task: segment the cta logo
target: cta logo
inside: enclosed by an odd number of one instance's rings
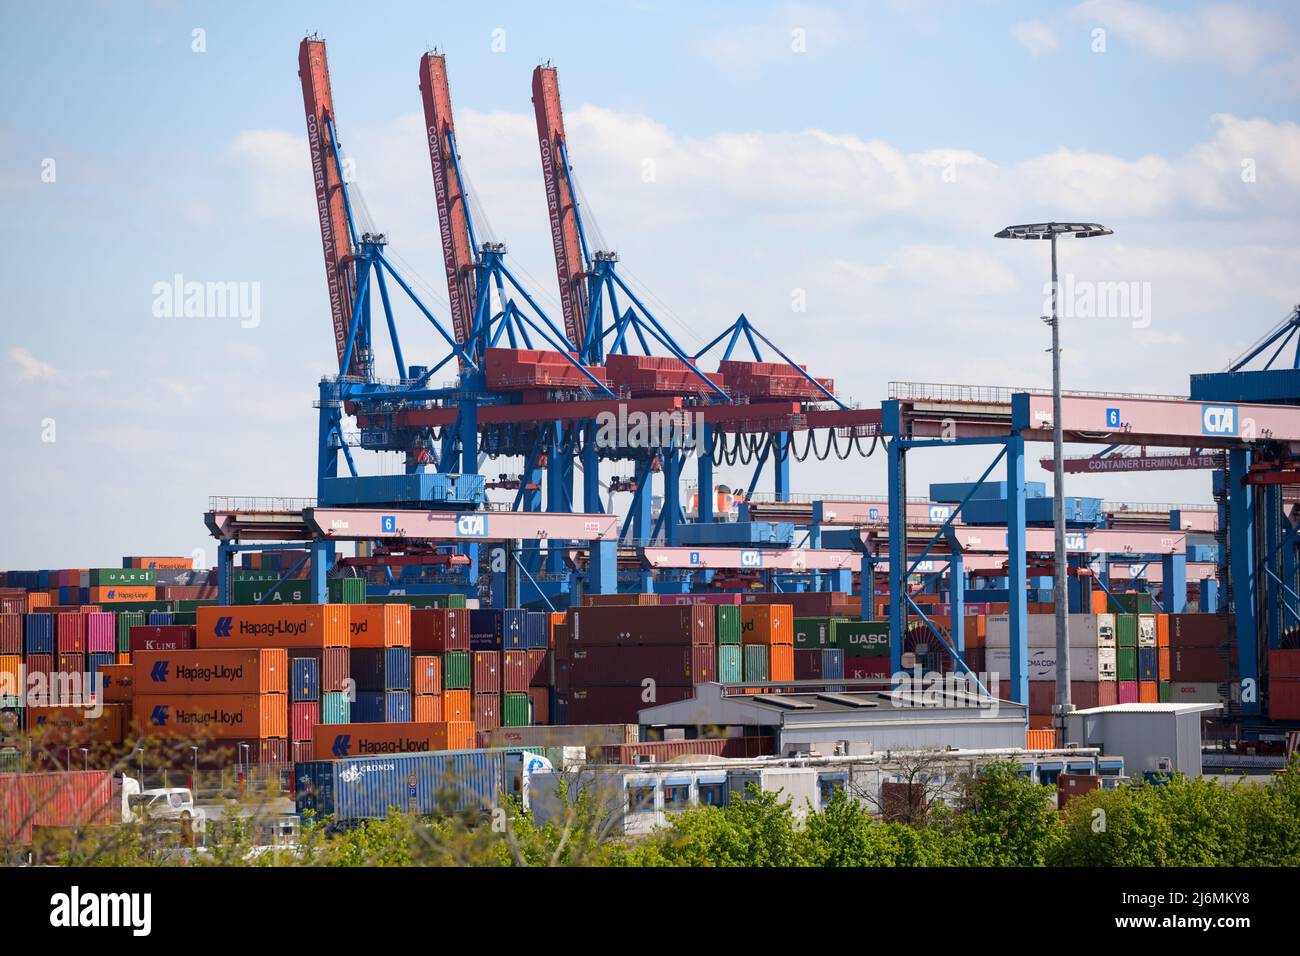
[[[1202,405],[1202,433],[1208,435],[1237,435],[1238,429],[1237,410],[1235,406],[1225,405]]]
[[[762,555],[761,551],[755,550],[742,550],[740,553],[740,561],[741,567],[748,568],[762,567]]]
[[[487,521],[485,515],[477,514],[465,514],[457,516],[456,525],[456,535],[463,537],[484,537],[487,533]]]

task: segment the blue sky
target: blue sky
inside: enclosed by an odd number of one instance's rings
[[[433,286],[439,273],[432,193],[420,132],[417,62],[429,45],[446,51],[465,167],[515,268],[537,277],[543,301],[556,300],[528,91],[532,66],[547,58],[559,68],[576,171],[598,222],[632,276],[667,305],[663,318],[692,346],[743,312],[858,403],[878,403],[891,380],[1041,384],[1049,374],[1038,315],[1046,262],[1037,246],[993,242],[991,233],[1008,222],[1077,216],[1107,222],[1115,237],[1062,247],[1063,261],[1080,282],[1125,281],[1150,290],[1149,323],[1085,318],[1066,326],[1066,387],[1183,393],[1188,372],[1218,369],[1295,303],[1300,215],[1300,18],[1291,4],[915,2],[870,4],[620,3],[550,5],[501,3],[477,13],[463,5],[381,4],[363,14],[346,4],[91,3],[7,9],[0,37],[0,190],[11,232],[0,275],[11,316],[0,333],[0,377],[9,392],[0,419],[7,457],[0,568],[114,563],[122,553],[212,551],[199,518],[210,494],[311,494],[315,383],[333,353],[296,74],[297,44],[307,30],[327,39],[341,134],[370,209],[397,253]],[[178,273],[195,280],[258,284],[260,321],[159,318],[151,313],[152,287]],[[1206,500],[1206,474],[1073,480],[1069,492],[1135,500]],[[883,492],[883,455],[862,464],[795,468],[799,491]],[[911,484],[979,475],[977,455],[916,459]],[[792,290],[806,294],[807,313],[791,313]],[[412,316],[402,316],[405,339],[418,336]],[[432,339],[409,349],[433,359]]]

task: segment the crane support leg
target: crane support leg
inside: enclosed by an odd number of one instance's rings
[[[1235,621],[1240,681],[1243,689],[1251,688],[1250,700],[1242,699],[1241,706],[1243,713],[1250,717],[1260,715],[1258,659],[1257,592],[1256,556],[1254,546],[1255,489],[1245,482],[1251,463],[1252,453],[1247,449],[1233,449],[1228,452],[1229,466],[1228,495],[1231,577],[1231,600]]]

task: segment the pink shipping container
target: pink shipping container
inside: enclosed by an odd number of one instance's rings
[[[320,705],[316,700],[291,703],[290,718],[291,739],[296,742],[301,741],[310,741],[312,737],[312,732],[318,721]]]
[[[56,618],[56,646],[59,653],[63,654],[82,653],[86,652],[86,614],[78,613],[59,613]]]
[[[1118,681],[1118,703],[1122,704],[1135,703],[1139,703],[1139,682],[1135,681]]]
[[[85,615],[86,621],[86,644],[88,653],[116,653],[116,616],[109,612],[96,612]]]
[[[0,654],[23,654],[23,641],[24,619],[22,614],[14,613],[0,614]]]

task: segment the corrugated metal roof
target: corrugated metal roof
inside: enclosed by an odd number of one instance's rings
[[[1182,713],[1201,712],[1220,709],[1224,706],[1219,703],[1131,703],[1111,705],[1073,711],[1073,715],[1085,714],[1090,715],[1112,713]]]

